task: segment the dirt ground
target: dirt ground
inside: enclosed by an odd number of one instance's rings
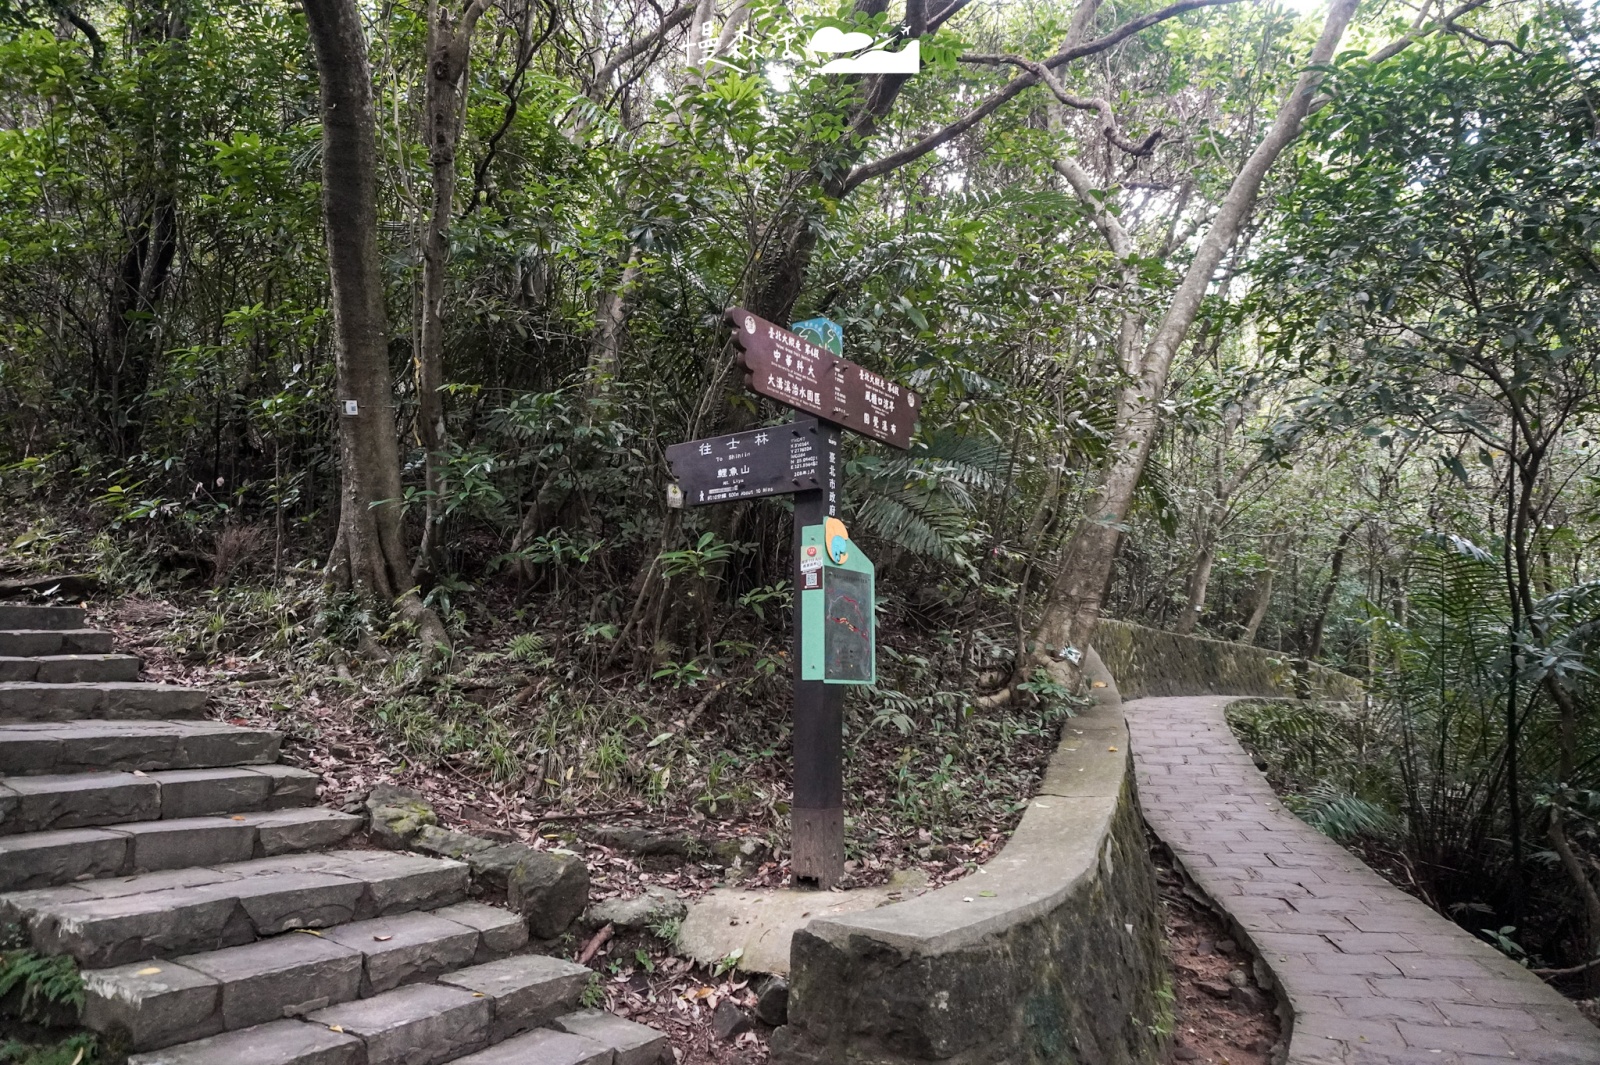
[[[1253,961],[1246,949],[1232,938],[1224,924],[1188,883],[1160,843],[1151,839],[1173,977],[1175,1024],[1166,1060],[1169,1065],[1271,1065],[1282,1036],[1273,993],[1259,988],[1253,976]]]

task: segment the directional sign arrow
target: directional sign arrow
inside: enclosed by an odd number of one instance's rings
[[[922,400],[916,392],[887,379],[743,308],[735,307],[726,312],[747,371],[746,385],[754,392],[902,449],[909,448]]]

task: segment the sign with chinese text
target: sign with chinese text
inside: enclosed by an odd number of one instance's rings
[[[837,469],[837,432],[820,427],[815,419],[807,418],[783,425],[676,444],[666,448],[666,455],[686,505],[695,506],[770,495],[829,488]]]
[[[754,392],[899,448],[908,448],[921,405],[919,394],[835,354],[826,347],[737,307],[726,312],[747,369],[746,385]]]

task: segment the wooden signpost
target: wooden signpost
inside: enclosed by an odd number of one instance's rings
[[[824,889],[836,884],[844,872],[842,754],[844,686],[875,682],[875,575],[871,563],[851,540],[838,516],[841,478],[839,453],[840,429],[848,429],[901,448],[909,448],[921,400],[916,393],[842,357],[842,329],[827,319],[809,319],[790,331],[736,306],[726,313],[740,348],[749,390],[816,417],[774,427],[673,445],[667,449],[677,503],[694,506],[776,494],[794,494],[794,791],[791,809],[791,872],[794,882],[809,881]]]

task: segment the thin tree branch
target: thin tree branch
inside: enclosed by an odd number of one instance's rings
[[[1448,16],[1444,22],[1444,29],[1478,42],[1488,47],[1503,47],[1520,56],[1526,56],[1525,51],[1512,42],[1504,39],[1489,37],[1467,27],[1458,25],[1452,19]]]
[[[84,35],[90,46],[92,54],[91,67],[97,75],[101,73],[103,67],[105,51],[103,40],[95,27],[69,4],[57,3],[55,7],[59,14]]]
[[[1571,976],[1587,972],[1600,966],[1600,958],[1595,958],[1578,965],[1566,968],[1535,968],[1528,970],[1534,974],[1545,978]]]
[[[485,154],[474,169],[474,180],[472,190],[462,214],[463,219],[477,209],[483,194],[489,168],[495,158],[500,142],[510,129],[519,112],[522,81],[534,55],[538,52],[554,33],[559,24],[560,11],[552,0],[548,4],[549,22],[537,41],[521,43],[516,67],[506,86],[505,94],[507,99],[501,122],[487,142]],[[527,21],[531,29],[533,0],[530,0]]]
[[[968,5],[972,0],[953,0],[935,15],[929,17],[927,24],[927,32],[934,32],[944,23]]]
[[[855,167],[842,184],[841,191],[845,194],[867,180],[893,171],[929,153],[974,126],[1025,89],[1039,83],[1038,77],[1030,72],[1018,76],[997,90],[962,117],[911,145],[872,162]],[[1054,69],[1074,60],[1107,50],[1147,28],[1193,10],[1236,3],[1241,0],[1181,0],[1177,3],[1129,21],[1093,41],[1064,48],[1043,61],[1043,66]],[[969,54],[959,57],[959,61],[976,65],[993,65],[1007,62],[1006,57],[986,54]]]
[[[1100,115],[1102,131],[1107,140],[1126,153],[1138,157],[1149,155],[1164,134],[1159,130],[1151,133],[1142,142],[1134,143],[1119,131],[1111,105],[1106,99],[1095,97],[1081,97],[1067,92],[1064,86],[1047,67],[1035,61],[1017,55],[1001,55],[999,61],[1017,66],[1031,73],[1046,85],[1061,103],[1074,109],[1095,111]]]
[[[677,26],[688,20],[695,12],[697,5],[694,1],[680,4],[665,15],[661,23],[654,31],[639,38],[624,47],[596,72],[594,82],[596,89],[604,87],[620,68],[655,45]]]
[[[1366,58],[1369,63],[1380,63],[1392,57],[1411,45],[1433,34],[1441,27],[1447,27],[1461,16],[1486,4],[1489,0],[1466,0],[1444,16],[1440,21],[1420,30],[1411,31]]]

